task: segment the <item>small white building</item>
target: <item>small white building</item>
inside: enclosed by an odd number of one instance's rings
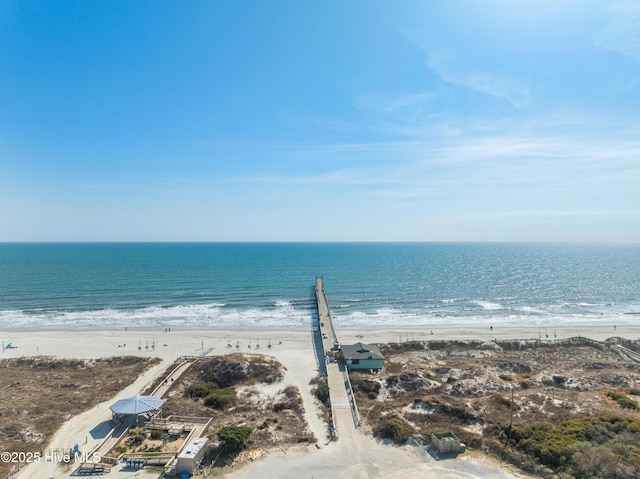
[[[433,446],[435,447],[439,454],[458,454],[460,451],[460,447],[461,445],[460,440],[454,433],[450,432],[444,432],[442,433],[434,433],[431,437]]]
[[[193,475],[202,461],[208,449],[208,438],[196,438],[191,441],[182,451],[178,456],[176,467],[176,473],[180,474],[183,472],[187,472],[192,475]]]

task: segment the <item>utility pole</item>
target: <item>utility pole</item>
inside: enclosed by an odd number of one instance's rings
[[[514,395],[514,391],[515,390],[511,389],[511,394],[510,413],[510,418],[509,431],[511,431],[513,419],[513,405]]]

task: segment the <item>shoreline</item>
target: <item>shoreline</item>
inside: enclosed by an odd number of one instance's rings
[[[536,322],[527,317],[523,317],[521,321],[507,320],[501,316],[485,317],[480,320],[476,318],[462,318],[458,321],[442,322],[435,321],[430,323],[421,321],[411,322],[386,323],[375,320],[367,323],[354,323],[348,320],[344,322],[340,317],[332,316],[335,328],[346,332],[356,330],[381,330],[396,329],[433,330],[478,329],[494,327],[512,329],[535,329],[588,328],[627,327],[634,328],[637,323],[633,318],[640,318],[640,313],[625,313],[625,318],[615,317],[592,319],[583,318],[579,319],[557,317],[554,321],[550,319],[540,322]],[[42,323],[30,325],[8,325],[0,327],[0,331],[133,331],[152,331],[170,328],[176,331],[233,331],[237,330],[260,331],[304,331],[313,329],[317,317],[310,316],[303,322],[292,324],[267,323],[263,325],[249,321],[236,324],[223,323],[218,325],[214,324],[208,324],[204,325],[196,321],[196,325],[192,326],[181,324],[162,323],[145,325],[121,323],[110,325],[97,325],[103,320],[97,321],[92,325],[82,322],[74,324],[73,319],[66,324],[56,324],[49,326]]]

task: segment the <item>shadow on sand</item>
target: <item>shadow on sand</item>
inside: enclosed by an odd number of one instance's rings
[[[319,323],[317,308],[313,310],[311,325],[314,354],[316,359],[318,372],[321,373],[326,374],[326,366],[323,353],[323,346]],[[312,296],[312,301],[316,302],[315,288],[311,288]]]
[[[113,427],[111,421],[104,421],[96,425],[92,430],[91,428],[90,434],[93,439],[104,439],[109,433]]]

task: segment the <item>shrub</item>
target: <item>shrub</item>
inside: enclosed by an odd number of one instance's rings
[[[321,403],[328,407],[330,406],[330,401],[329,388],[328,383],[323,381],[318,384],[314,391],[316,396]]]
[[[150,434],[150,439],[155,440],[161,440],[164,434],[162,430],[156,429],[154,430],[152,430]]]
[[[273,411],[276,412],[280,412],[286,409],[291,409],[291,407],[288,402],[277,402],[273,407]]]
[[[571,463],[571,471],[575,477],[584,478],[619,477],[614,471],[621,466],[619,461],[611,450],[602,446],[594,446],[589,443],[583,443],[573,455]],[[633,477],[628,474],[623,477]]]
[[[235,452],[242,450],[246,447],[246,443],[252,431],[251,428],[244,426],[225,426],[217,432],[218,439],[224,444],[228,451]]]
[[[401,419],[395,417],[386,420],[377,427],[374,431],[374,435],[379,437],[392,439],[395,444],[404,444],[413,433],[413,430],[411,426]]]
[[[236,396],[235,389],[230,387],[226,387],[228,388],[215,389],[206,397],[204,401],[204,405],[216,409],[221,409],[225,408],[229,406],[235,402]]]
[[[357,377],[352,380],[352,386],[356,389],[360,390],[362,393],[366,394],[369,399],[373,400],[377,398],[381,387],[380,383],[377,381],[370,380]]]
[[[205,381],[198,384],[192,385],[187,388],[185,392],[185,396],[192,398],[205,398],[211,394],[215,390],[219,388],[218,383],[207,381]]]
[[[510,398],[505,397],[499,394],[495,394],[493,397],[494,404],[499,407],[506,408],[510,408],[511,406],[511,402]]]
[[[558,387],[564,387],[567,381],[567,378],[560,376],[554,375],[552,379],[553,379],[553,384]]]
[[[606,394],[606,396],[612,399],[618,403],[621,407],[625,409],[638,410],[639,408],[638,402],[635,401],[623,394],[615,391],[611,391]]]

